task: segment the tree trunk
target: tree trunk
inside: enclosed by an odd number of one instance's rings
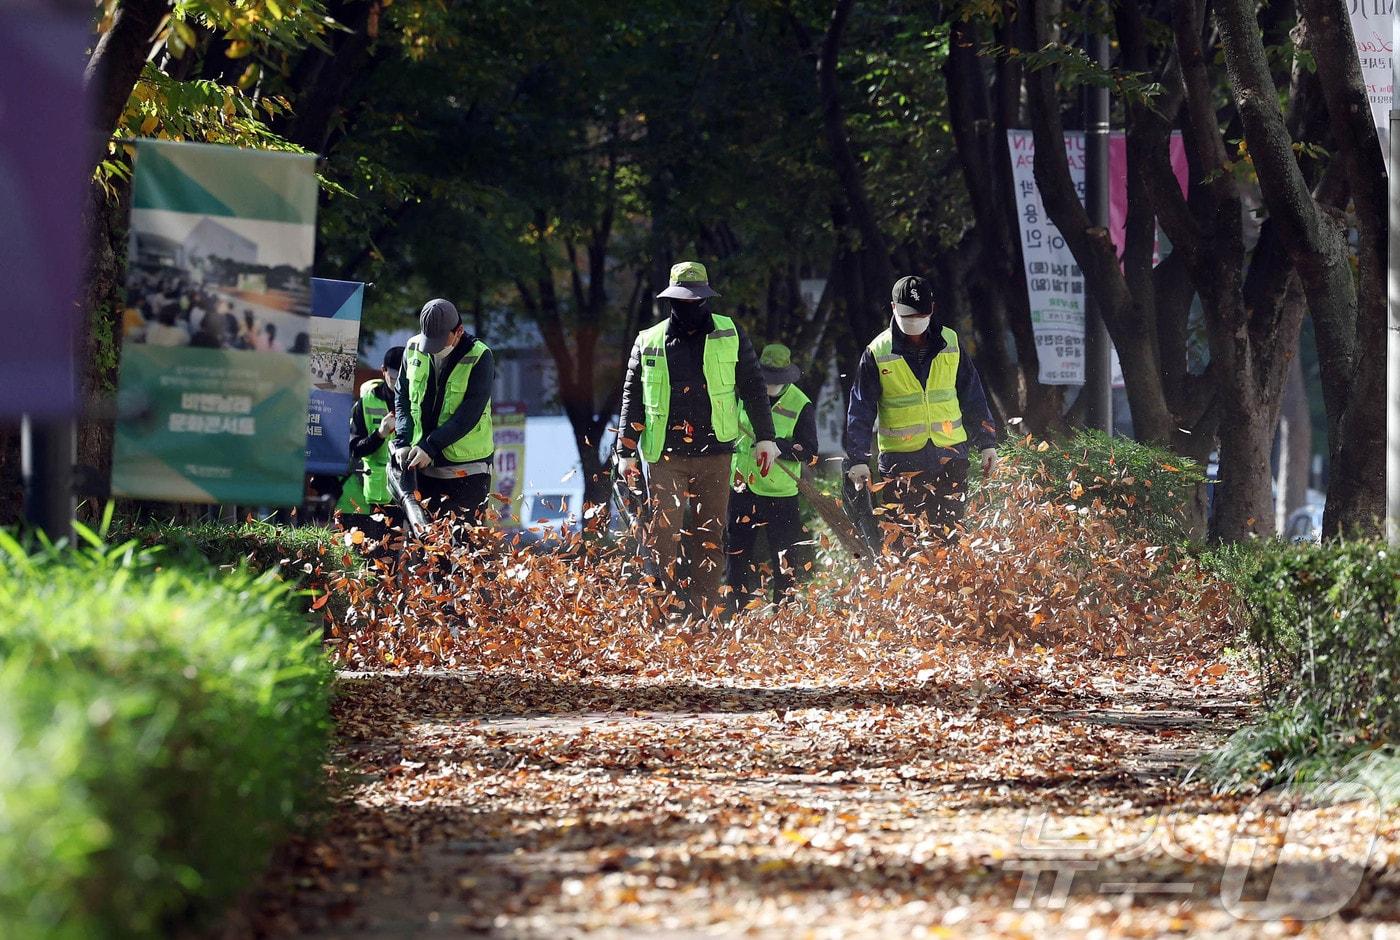
[[[1117,253],[1107,230],[1092,224],[1072,182],[1065,150],[1057,86],[1057,68],[1047,66],[1027,74],[1028,99],[1035,142],[1034,172],[1048,214],[1067,243],[1084,274],[1086,294],[1093,294],[1119,355],[1133,416],[1135,435],[1139,440],[1168,444],[1174,441],[1177,423],[1166,404],[1156,348],[1155,313],[1151,296],[1135,296],[1124,276]],[[1041,0],[1032,4],[1026,26],[1032,46],[1038,49],[1053,43],[1060,6],[1057,0]]]
[[[826,138],[834,169],[855,228],[860,236],[860,269],[865,291],[875,295],[889,291],[895,279],[888,243],[866,194],[860,166],[852,150],[847,134],[837,72],[844,27],[855,4],[854,0],[837,0],[822,45],[817,66],[817,77]],[[860,320],[865,318],[859,311],[848,309],[848,313]]]
[[[1345,387],[1344,395],[1334,391],[1326,402],[1336,434],[1330,443],[1332,471],[1324,523],[1325,535],[1379,535],[1385,507],[1385,443],[1386,336],[1388,204],[1384,165],[1355,48],[1349,16],[1341,0],[1299,0],[1300,13],[1306,29],[1305,44],[1326,67],[1317,70],[1331,125],[1350,183],[1358,230],[1358,282],[1354,308],[1347,310],[1329,306],[1315,311],[1320,364],[1324,370],[1324,387]],[[1347,288],[1352,284],[1343,234],[1335,232],[1320,249],[1328,277],[1345,300],[1335,251],[1339,240]],[[1324,281],[1323,272],[1314,272],[1314,280]]]
[[[994,119],[991,89],[987,86],[975,24],[960,19],[951,25],[950,53],[943,69],[949,97],[949,119],[972,208],[979,251],[967,288],[978,301],[974,311],[980,319],[987,319],[984,332],[1000,346],[1002,333],[1009,333],[1015,346],[1015,371],[1006,376],[999,393],[1006,414],[1024,417],[1026,430],[1042,436],[1063,431],[1063,391],[1059,387],[1042,385],[1038,378],[1039,362],[1031,320],[1012,191],[1012,175],[1005,130],[1015,122],[998,107]],[[999,67],[998,83],[1015,83],[1019,94],[1020,71]],[[997,104],[1004,99],[998,88]]]
[[[172,10],[170,0],[126,0],[117,6],[111,28],[98,38],[85,69],[84,85],[91,102],[95,145],[90,163],[95,168],[105,154],[108,140],[116,129],[152,46],[152,38],[162,18]]]
[[[1274,531],[1274,511],[1271,495],[1271,456],[1274,422],[1261,420],[1261,414],[1269,413],[1277,417],[1278,401],[1269,402],[1251,393],[1248,369],[1234,369],[1230,375],[1244,381],[1226,381],[1220,440],[1221,476],[1214,525],[1214,536],[1221,541],[1239,541],[1255,535],[1271,535]]]
[[[1305,504],[1309,486],[1312,450],[1311,415],[1308,407],[1307,392],[1300,357],[1295,356],[1292,361],[1284,392],[1278,439],[1278,466],[1276,530],[1282,534],[1291,514]]]

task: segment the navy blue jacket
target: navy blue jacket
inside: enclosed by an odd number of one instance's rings
[[[949,448],[940,447],[930,442],[920,451],[905,453],[880,452],[879,470],[886,475],[915,471],[941,473],[950,459],[967,461],[968,444],[979,450],[996,446],[995,430],[979,376],[970,356],[964,353],[960,356],[956,382],[956,390],[969,442]],[[861,357],[855,382],[851,388],[844,440],[847,468],[855,463],[869,463],[881,391],[879,371],[874,357],[867,346]],[[935,322],[927,334],[929,342],[922,348],[916,346],[891,320],[892,352],[902,355],[921,384],[927,381],[933,359],[946,345]]]

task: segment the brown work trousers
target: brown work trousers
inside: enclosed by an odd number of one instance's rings
[[[647,469],[651,514],[647,543],[657,570],[663,579],[693,611],[707,615],[724,602],[719,593],[725,569],[724,541],[729,503],[731,458],[727,453],[694,457],[663,455],[661,460]]]

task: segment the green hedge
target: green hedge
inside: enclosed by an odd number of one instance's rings
[[[1390,746],[1400,732],[1400,580],[1400,555],[1379,542],[1338,542],[1319,545],[1274,543],[1262,545],[1239,570],[1238,587],[1265,694],[1266,715],[1258,725],[1239,732],[1214,759],[1213,770],[1220,779],[1233,783],[1249,780],[1299,782],[1325,776],[1363,753]]]
[[[110,537],[114,540],[133,540],[143,547],[160,547],[164,559],[198,566],[205,564],[223,568],[245,567],[256,572],[275,571],[284,579],[300,587],[314,586],[319,570],[336,571],[357,563],[346,548],[341,534],[327,528],[311,526],[294,527],[249,520],[235,524],[208,522],[186,525],[158,522],[113,525]]]
[[[999,448],[1005,472],[1014,473],[1040,485],[1050,498],[1065,504],[1092,506],[1097,502],[1103,513],[1116,520],[1122,535],[1145,538],[1159,545],[1174,545],[1188,536],[1187,507],[1205,478],[1197,464],[1166,449],[1082,429],[1067,441],[1056,443],[1025,438],[1008,441]]]
[[[304,623],[287,605],[288,588],[271,577],[163,566],[131,545],[111,551],[52,549],[31,555],[0,530],[0,750],[7,756],[0,764],[0,937],[114,937],[158,935],[197,922],[248,884],[299,817],[319,800],[329,737],[330,668]]]

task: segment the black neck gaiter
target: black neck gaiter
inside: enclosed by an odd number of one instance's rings
[[[690,335],[709,330],[712,322],[707,301],[682,301],[670,299],[671,321],[679,332]]]

